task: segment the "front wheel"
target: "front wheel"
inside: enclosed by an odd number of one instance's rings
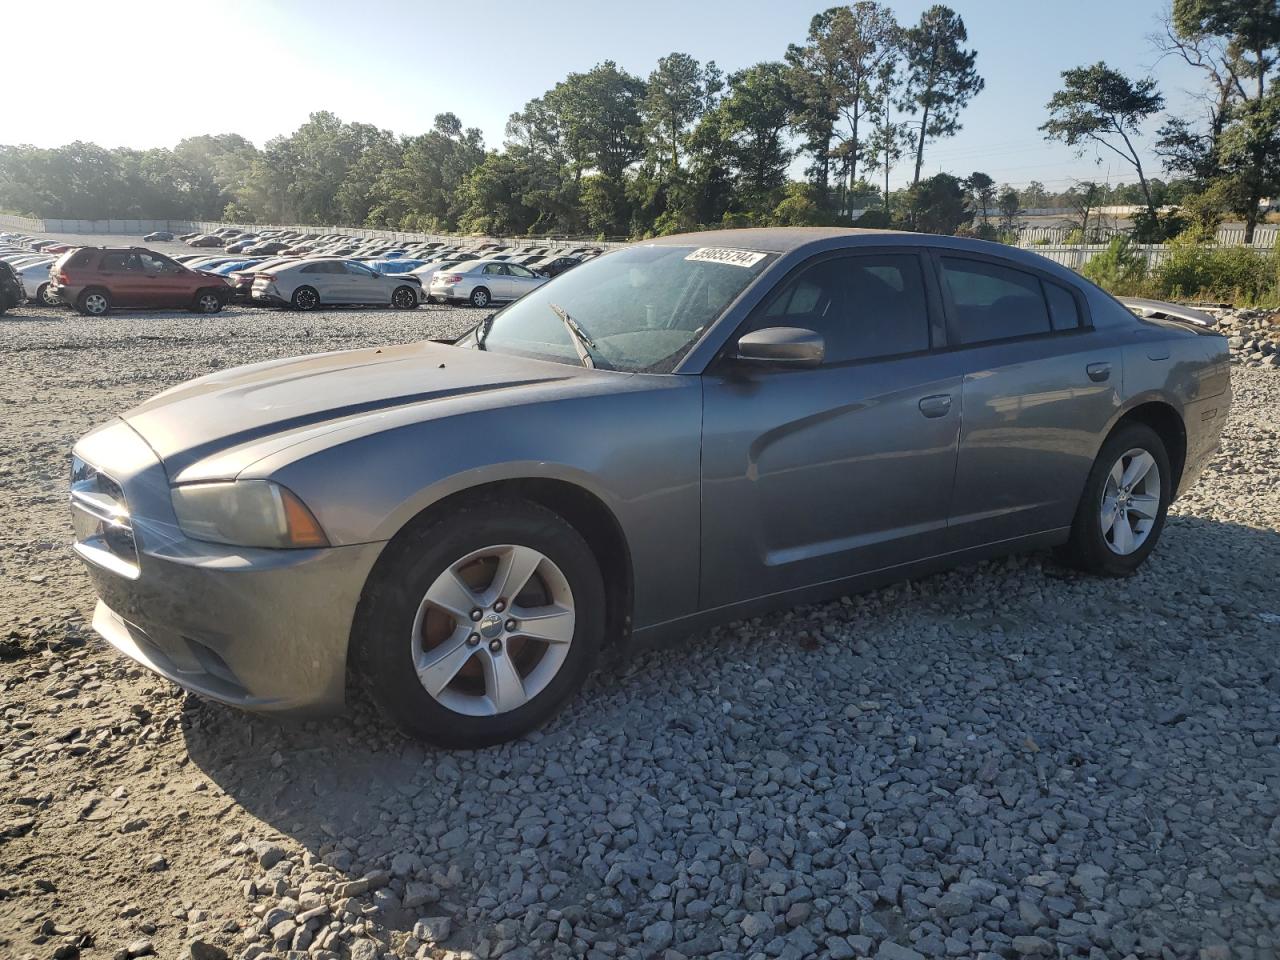
[[[1154,548],[1160,537],[1172,497],[1173,476],[1165,446],[1158,434],[1143,423],[1129,423],[1115,431],[1104,443],[1089,475],[1071,530],[1070,539],[1061,552],[1062,558],[1069,564],[1087,572],[1109,576],[1128,576],[1137,570]]]
[[[218,313],[224,306],[223,297],[215,291],[203,290],[198,293],[194,299],[193,308],[195,312],[207,314]]]
[[[579,533],[557,514],[528,501],[484,499],[464,505],[439,518],[420,522],[400,535],[388,549],[371,578],[353,636],[356,667],[377,706],[406,733],[445,748],[476,748],[514,739],[547,721],[580,686],[590,671],[602,639],[605,620],[605,591],[595,557]]]
[[[405,286],[400,286],[393,292],[392,299],[392,306],[399,309],[412,309],[417,307],[418,303],[418,298],[416,293],[411,287]]]

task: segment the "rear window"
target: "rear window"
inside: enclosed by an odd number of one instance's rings
[[[80,248],[65,255],[61,266],[72,267],[84,267],[90,260],[92,252],[89,248]]]
[[[1066,288],[1051,282],[1043,281],[1044,289],[1053,329],[1057,331],[1075,329],[1080,326],[1080,318],[1078,306],[1076,299]]]
[[[943,275],[954,302],[961,344],[970,344],[1047,333],[1052,329],[1039,277],[1021,271],[982,261],[942,257]]]

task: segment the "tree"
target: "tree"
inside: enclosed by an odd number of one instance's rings
[[[1019,194],[1022,206],[1033,209],[1046,208],[1049,204],[1050,196],[1042,182],[1033,179]]]
[[[1054,94],[1048,104],[1050,119],[1040,127],[1047,139],[1055,139],[1077,148],[1077,156],[1084,152],[1084,145],[1091,142],[1106,147],[1134,168],[1140,183],[1150,219],[1154,222],[1158,216],[1139,153],[1134,144],[1143,122],[1162,108],[1164,101],[1156,89],[1155,81],[1149,77],[1134,81],[1100,61],[1092,66],[1073,68],[1062,72],[1063,88]]]
[[[804,137],[806,150],[814,157],[810,172],[818,191],[818,202],[825,205],[828,195],[832,157],[832,141],[841,106],[846,102],[850,81],[848,66],[844,58],[843,39],[850,18],[848,8],[834,7],[811,17],[806,43],[789,45],[785,55],[788,85],[793,102],[794,126]]]
[[[1167,168],[1192,175],[1204,186],[1217,177],[1232,178],[1232,211],[1245,220],[1246,243],[1252,240],[1262,198],[1280,189],[1276,144],[1280,137],[1280,109],[1275,108],[1275,71],[1280,59],[1280,6],[1272,0],[1174,0],[1164,36],[1156,42],[1164,52],[1175,54],[1203,73],[1209,84],[1205,125],[1202,129],[1181,118],[1170,119],[1160,131],[1159,148]]]
[[[715,99],[723,87],[723,76],[712,61],[704,67],[688,54],[676,52],[660,59],[656,69],[650,73],[641,107],[644,128],[658,165],[673,170],[680,168],[681,157],[693,128],[704,113],[714,105]]]
[[[778,201],[778,195],[786,181],[786,169],[792,154],[786,144],[785,135],[791,112],[790,90],[786,67],[781,63],[765,62],[730,75],[728,93],[706,120],[707,129],[702,132],[708,135],[714,129],[737,177],[742,202],[749,209],[757,211],[771,210]]]
[[[1078,228],[1081,238],[1080,242],[1087,242],[1090,217],[1100,201],[1103,190],[1097,182],[1089,181],[1074,184],[1064,195],[1070,207],[1080,219]]]
[[[981,222],[985,227],[989,222],[988,212],[995,201],[995,181],[987,174],[975,171],[964,181],[964,185],[971,194],[975,207],[980,213]]]
[[[887,60],[881,67],[877,87],[878,98],[874,102],[872,117],[874,128],[868,147],[874,163],[883,174],[883,190],[884,210],[888,213],[890,200],[889,179],[891,170],[901,159],[909,142],[909,129],[907,124],[895,120],[892,112],[900,80],[895,60]]]
[[[917,25],[905,31],[904,48],[908,69],[902,106],[913,114],[922,113],[918,127],[913,131],[916,149],[913,185],[919,185],[925,145],[928,140],[953,135],[960,129],[959,113],[985,86],[975,67],[976,51],[962,48],[967,41],[967,31],[961,17],[945,5],[934,5],[923,13]]]
[[[997,203],[1001,214],[1000,229],[1006,233],[1010,233],[1017,228],[1017,217],[1020,211],[1020,202],[1018,192],[1006,184],[999,192]]]
[[[960,180],[948,174],[940,173],[912,185],[906,196],[906,207],[913,228],[924,232],[951,235],[960,227],[973,219],[973,211],[968,205],[968,198]]]

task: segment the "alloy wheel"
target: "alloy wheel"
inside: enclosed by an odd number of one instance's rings
[[[488,305],[489,301],[489,295],[487,291],[482,289],[478,289],[472,292],[470,299],[473,305],[482,308]]]
[[[200,311],[206,313],[214,313],[219,311],[221,307],[221,303],[216,294],[206,293],[200,297],[198,303]]]
[[[407,309],[416,305],[416,298],[411,290],[402,286],[396,290],[393,296],[393,304],[402,309]]]
[[[566,577],[553,561],[534,548],[503,543],[473,551],[448,566],[428,588],[415,617],[410,640],[415,671],[423,688],[441,705],[457,713],[472,716],[491,716],[519,709],[547,688],[564,664],[573,640],[576,617],[573,595]]]
[[[104,295],[96,293],[92,293],[85,297],[85,309],[87,313],[97,316],[106,313],[108,308],[108,303],[107,299]]]
[[[1160,471],[1154,457],[1145,449],[1133,448],[1122,455],[1109,471],[1102,495],[1099,517],[1104,541],[1112,552],[1122,556],[1131,554],[1140,549],[1149,536],[1159,515],[1162,494]]]

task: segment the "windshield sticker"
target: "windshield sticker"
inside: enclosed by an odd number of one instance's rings
[[[753,267],[765,258],[768,254],[729,248],[699,248],[685,257],[685,261],[694,261],[711,262],[747,268]]]

